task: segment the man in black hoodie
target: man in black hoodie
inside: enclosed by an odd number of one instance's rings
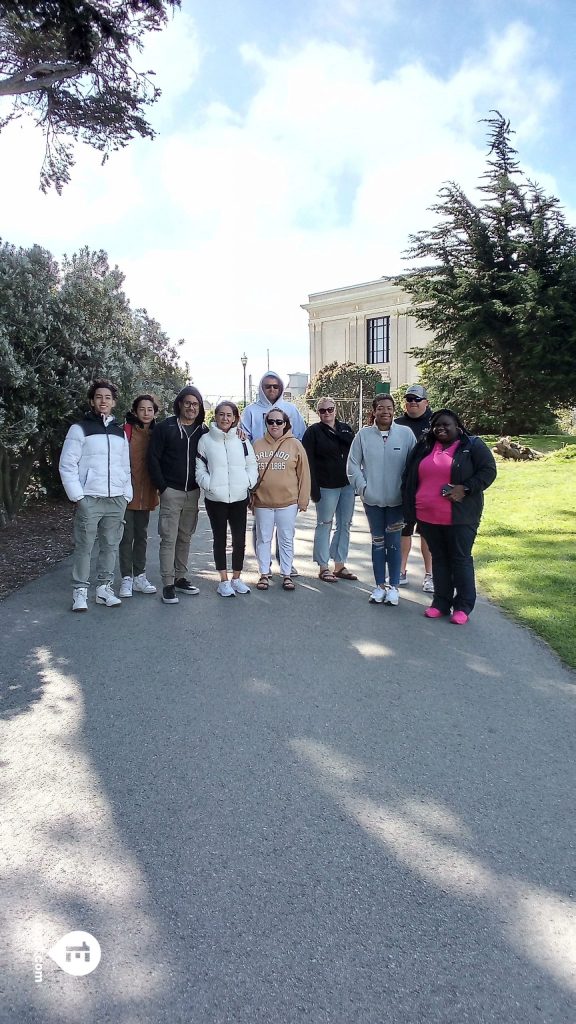
[[[408,426],[413,432],[417,441],[429,430],[432,412],[429,406],[427,391],[423,386],[415,384],[408,387],[404,397],[404,406],[405,414],[397,418],[395,422],[401,425]],[[400,585],[407,585],[407,564],[416,523],[409,521],[402,530],[401,547],[402,557],[400,577]],[[421,536],[420,541],[425,573],[422,588],[425,593],[434,593],[432,569],[432,558],[426,541]]]
[[[163,586],[162,602],[172,604],[179,603],[177,592],[195,596],[200,591],[189,581],[188,562],[191,538],[196,529],[198,518],[199,488],[195,476],[195,463],[199,439],[208,429],[204,423],[205,413],[202,396],[194,386],[186,386],[176,397],[174,404],[174,415],[159,423],[154,430],[149,448],[149,470],[152,481],[160,493],[159,529],[160,541],[160,568]]]

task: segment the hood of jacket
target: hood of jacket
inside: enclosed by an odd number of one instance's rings
[[[213,420],[208,429],[209,436],[215,441],[223,443],[229,433],[232,436],[236,436],[236,426],[232,426],[229,431],[226,432],[221,430],[217,425],[215,420]]]
[[[174,400],[173,409],[174,414],[178,419],[180,411],[180,403],[185,396],[192,395],[199,401],[199,412],[194,425],[200,425],[204,423],[205,417],[205,410],[202,396],[198,390],[198,389],[191,385],[188,385],[181,390]]]
[[[284,392],[284,383],[281,377],[274,370],[268,370],[262,377],[259,383],[257,404],[261,405],[265,409],[272,408],[282,396]],[[269,377],[276,377],[280,384],[280,389],[274,401],[275,402],[270,402],[263,390],[262,384],[264,379]]]

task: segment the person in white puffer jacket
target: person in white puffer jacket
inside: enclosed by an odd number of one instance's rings
[[[71,426],[64,441],[59,464],[60,475],[69,500],[76,504],[74,524],[74,552],[72,568],[74,612],[86,612],[92,550],[98,538],[96,603],[110,608],[119,606],[121,602],[112,589],[117,551],[123,534],[125,509],[133,494],[128,443],[125,433],[112,414],[117,399],[117,387],[108,379],[98,379],[93,382],[88,392],[90,411],[81,422]]]
[[[240,418],[239,410],[233,402],[226,400],[217,404],[214,420],[210,427],[209,432],[201,437],[198,446],[196,464],[196,480],[203,492],[206,510],[212,527],[215,565],[221,579],[217,589],[220,596],[227,597],[249,593],[249,587],[240,579],[244,560],[248,497],[249,489],[255,486],[258,479],[258,468],[254,452],[249,442],[241,440],[237,433],[237,428]],[[232,538],[232,579],[228,578],[226,551],[227,525],[229,524]]]

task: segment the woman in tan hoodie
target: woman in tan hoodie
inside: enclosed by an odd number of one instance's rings
[[[290,419],[284,410],[272,407],[265,416],[266,433],[263,438],[254,442],[254,449],[258,463],[259,477],[252,494],[252,502],[256,523],[256,552],[259,564],[260,578],[256,589],[268,590],[271,561],[271,544],[274,527],[277,531],[280,556],[280,566],[283,577],[283,589],[293,591],[295,586],[290,577],[293,557],[295,526],[298,511],[306,511],[310,498],[310,473],[307,455],[301,443],[292,435]]]

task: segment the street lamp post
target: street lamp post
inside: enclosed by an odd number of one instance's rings
[[[241,357],[241,362],[243,369],[243,394],[244,408],[246,408],[246,368],[248,359],[245,353]]]

